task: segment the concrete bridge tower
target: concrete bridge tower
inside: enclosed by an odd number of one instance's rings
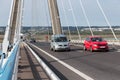
[[[61,26],[59,13],[57,4],[57,0],[48,0],[49,8],[51,18],[52,26],[53,34],[62,34],[62,31]]]

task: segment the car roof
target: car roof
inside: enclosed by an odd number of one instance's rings
[[[54,34],[56,35],[52,35],[52,37],[66,37],[66,35],[62,34]]]
[[[89,36],[89,38],[103,38],[100,36]]]

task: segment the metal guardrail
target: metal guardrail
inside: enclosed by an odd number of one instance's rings
[[[0,43],[0,49],[2,52],[2,43]]]
[[[116,45],[120,45],[120,40],[116,41],[117,40],[107,40],[108,44]],[[69,42],[74,43],[78,43],[82,44],[84,41],[85,40],[80,41],[82,40],[72,40]],[[44,40],[37,40],[40,42],[47,42]],[[46,41],[49,42],[50,42],[50,40]]]
[[[108,44],[120,45],[120,41],[112,40],[107,40]],[[85,40],[79,41],[81,40],[71,40],[72,43],[83,43],[84,41]]]
[[[19,45],[19,41],[18,44],[17,42],[15,46],[14,44],[14,46],[10,52],[8,52],[8,54],[7,58],[4,58],[4,54],[0,55],[3,57],[0,59],[0,80],[11,80],[12,78],[14,67],[15,62],[17,53],[18,53]]]
[[[60,80],[60,78],[47,66],[42,59],[39,59],[41,58],[37,55],[36,54],[29,46],[25,43],[24,42],[25,46],[26,44],[27,46],[32,53],[40,64],[46,72],[51,79],[52,80]]]
[[[15,61],[14,68],[12,76],[12,79],[10,80],[17,80],[18,67],[19,57],[19,55],[20,49],[18,44],[18,49],[16,53],[16,57]]]

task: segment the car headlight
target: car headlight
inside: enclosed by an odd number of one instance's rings
[[[97,47],[98,45],[97,44],[93,44],[93,46]]]

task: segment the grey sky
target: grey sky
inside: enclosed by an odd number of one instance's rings
[[[0,0],[0,25],[7,25],[7,21],[9,16],[8,17],[10,8],[11,0]]]
[[[25,4],[24,15],[23,25],[39,25],[43,26],[46,25],[50,25],[48,8],[47,4],[47,0],[25,0]],[[120,25],[120,0],[99,0],[111,25]],[[96,0],[82,0],[84,7],[87,13],[87,15],[91,25],[99,25],[97,26],[107,25],[101,12],[97,5]],[[75,25],[75,22],[72,13],[70,3],[69,5],[68,0],[57,0],[58,2],[58,3],[60,14],[61,21],[62,25],[67,25],[67,23],[70,25]],[[79,0],[69,0],[71,1],[73,10],[75,15],[76,25],[81,26],[86,26],[87,24],[82,12],[82,10],[80,6]],[[10,5],[11,0],[0,0],[0,7],[1,5],[0,12],[0,25],[7,25],[7,21],[9,13]],[[61,2],[63,2],[65,8],[66,16],[63,10],[63,7]],[[67,17],[67,21],[65,20],[65,16]],[[32,8],[34,9],[36,10],[32,10]],[[35,7],[32,7],[33,6]]]

